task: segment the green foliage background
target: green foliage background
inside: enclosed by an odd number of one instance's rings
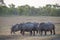
[[[28,16],[60,16],[60,8],[53,7],[53,8],[49,6],[45,5],[47,6],[37,8],[33,7],[31,7],[28,5],[20,6],[16,7],[14,6],[16,5],[12,4],[10,5],[8,6],[10,7],[5,6],[1,6],[0,4],[0,16],[9,16],[14,15],[23,16],[21,15]]]

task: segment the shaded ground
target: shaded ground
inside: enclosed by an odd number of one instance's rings
[[[24,35],[26,36],[16,35],[0,35],[0,40],[60,40],[60,36],[58,37],[57,35],[53,35],[41,36],[28,36]]]

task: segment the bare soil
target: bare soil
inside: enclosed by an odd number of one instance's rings
[[[34,16],[36,17],[32,16],[14,16],[10,17],[0,17],[0,40],[60,40],[60,17],[49,17],[45,16],[47,17],[43,16],[36,16],[38,17]],[[42,35],[37,34],[34,36],[30,36],[29,33],[26,32],[24,36],[20,34],[19,30],[17,33],[16,31],[16,34],[11,35],[10,33],[10,29],[12,26],[13,25],[17,23],[20,24],[18,23],[22,23],[23,22],[39,22],[37,23],[46,22],[53,22],[55,24],[56,30],[56,35],[50,35],[49,31],[45,37],[45,35],[41,36]]]

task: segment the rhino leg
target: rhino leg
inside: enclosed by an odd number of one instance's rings
[[[47,31],[45,31],[45,36],[47,33]]]
[[[53,25],[53,33],[55,36],[55,25]]]
[[[32,31],[30,31],[30,35],[32,35]]]
[[[22,30],[20,32],[22,35]]]
[[[43,32],[41,29],[41,36]]]
[[[55,35],[55,30],[53,30],[53,34]]]
[[[51,36],[52,34],[52,30],[50,30]]]
[[[38,33],[38,29],[36,32]]]
[[[33,36],[35,36],[35,31],[33,31]]]
[[[25,34],[23,29],[22,34],[23,36]]]
[[[40,31],[39,29],[39,33],[40,35]]]

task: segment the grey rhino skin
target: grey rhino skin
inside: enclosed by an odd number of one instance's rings
[[[11,29],[11,34],[14,33],[15,35],[15,32],[19,31],[18,26],[20,24],[16,24],[12,26]]]
[[[26,22],[28,23],[23,23],[19,25],[20,28],[18,29],[20,29],[22,34],[24,35],[25,30],[26,32],[30,32],[30,35],[32,35],[32,31],[33,31],[33,35],[35,35],[35,31],[39,32],[38,31],[38,23]]]
[[[45,33],[46,36],[46,32],[49,31],[50,31],[52,36],[52,31],[55,36],[55,25],[51,22],[46,22],[48,23],[42,22],[39,24],[39,34],[41,31],[41,35],[42,35],[43,30]]]

